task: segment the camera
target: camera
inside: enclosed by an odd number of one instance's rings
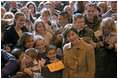
[[[109,47],[109,44],[107,42],[103,42],[103,36],[99,36],[99,41],[102,41],[104,45],[104,47],[107,47],[105,48]]]
[[[103,37],[101,36],[99,36],[99,41],[103,41]]]
[[[109,44],[107,42],[103,42],[104,46],[105,47],[109,47]]]

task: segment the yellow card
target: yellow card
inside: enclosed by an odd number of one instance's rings
[[[61,62],[63,61],[59,61],[51,64],[48,64],[47,66],[51,72],[57,71],[63,69],[65,67],[63,63]]]

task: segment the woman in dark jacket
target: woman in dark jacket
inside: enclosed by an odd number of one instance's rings
[[[23,32],[27,32],[28,31],[24,25],[26,18],[24,14],[25,13],[19,12],[15,14],[14,24],[13,25],[9,25],[4,34],[4,40],[7,44],[11,44],[10,43],[14,46],[16,45],[18,39],[19,39]]]

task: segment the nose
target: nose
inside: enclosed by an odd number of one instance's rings
[[[73,36],[70,36],[70,39],[73,39]]]
[[[42,48],[43,48],[44,45],[39,46]]]

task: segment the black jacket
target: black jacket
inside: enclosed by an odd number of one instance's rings
[[[6,30],[4,34],[4,40],[7,44],[11,44],[10,43],[14,46],[16,45],[17,41],[19,38],[19,37],[17,33],[14,28],[14,25],[10,25]],[[28,32],[28,31],[25,26],[21,28],[22,30],[22,32]]]

